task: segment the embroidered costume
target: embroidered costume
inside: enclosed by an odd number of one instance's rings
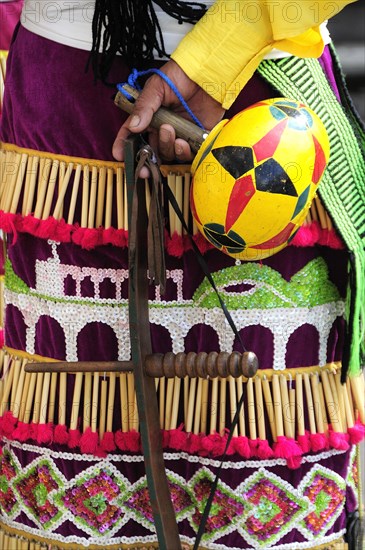
[[[5,331],[0,392],[2,448],[0,463],[0,540],[10,544],[16,536],[28,550],[35,541],[47,548],[157,548],[157,543],[149,499],[139,433],[133,374],[28,374],[23,369],[29,361],[130,360],[128,309],[127,210],[123,164],[111,159],[112,143],[125,117],[111,100],[112,91],[85,70],[92,42],[90,2],[53,2],[43,11],[39,2],[27,1],[10,50],[0,138],[0,226],[6,234],[7,256],[4,283]],[[259,100],[282,95],[302,101],[318,113],[326,127],[331,143],[331,162],[307,221],[288,248],[265,260],[238,264],[212,247],[198,233],[193,234],[245,343],[259,357],[260,371],[247,385],[247,397],[224,464],[200,548],[212,550],[274,549],[287,550],[326,547],[344,542],[359,509],[358,443],[365,433],[364,380],[360,373],[361,318],[364,295],[363,213],[364,209],[364,160],[358,137],[363,129],[348,101],[336,57],[321,24],[328,16],[319,2],[318,13],[303,4],[301,17],[291,25],[280,13],[271,18],[267,1],[252,2],[263,17],[243,11],[246,3],[216,1],[185,38],[180,24],[156,8],[162,30],[176,27],[180,45],[166,41],[166,48],[177,46],[172,56],[199,85],[211,82],[212,95],[228,109],[227,118]],[[245,379],[161,379],[157,385],[166,468],[182,544],[192,547]],[[161,295],[158,287],[150,289],[150,316],[153,350],[158,352],[223,351],[241,350],[173,212],[166,213],[165,245],[167,273],[166,293]],[[193,231],[189,209],[190,167],[162,167]],[[121,55],[116,57],[108,78],[112,82],[125,82],[130,71]],[[207,53],[213,37],[221,37],[222,14],[227,20],[219,58]],[[280,52],[262,59],[275,48]]]

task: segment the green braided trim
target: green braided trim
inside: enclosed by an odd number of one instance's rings
[[[348,361],[348,374],[356,374],[361,370],[360,357],[363,339],[362,329],[364,313],[365,292],[365,163],[360,143],[364,143],[364,135],[359,139],[331,88],[318,60],[311,58],[290,57],[278,60],[266,60],[261,63],[258,69],[259,74],[275,88],[282,95],[302,102],[312,109],[321,119],[327,131],[330,142],[330,159],[319,187],[319,193],[327,210],[350,252],[352,274],[350,272],[351,287],[348,300],[349,305],[347,314],[349,342]]]

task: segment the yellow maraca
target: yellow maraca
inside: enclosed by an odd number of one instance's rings
[[[259,260],[272,255],[286,246],[304,221],[329,159],[329,140],[323,123],[315,113],[302,103],[286,98],[276,98],[259,102],[242,111],[229,120],[224,120],[217,124],[209,134],[201,130],[194,124],[164,109],[158,110],[152,123],[158,127],[163,121],[173,125],[178,136],[186,139],[197,153],[192,165],[193,178],[190,196],[192,214],[201,232],[211,244],[226,254],[241,260]],[[120,108],[125,101],[122,96],[115,99]]]

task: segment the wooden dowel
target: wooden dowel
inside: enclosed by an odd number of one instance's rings
[[[124,203],[123,199],[124,193],[124,180],[123,171],[122,167],[118,167],[116,174],[117,174],[116,179],[116,191],[117,213],[117,229],[124,229]]]
[[[352,408],[350,405],[347,389],[346,384],[343,387],[343,395],[344,403],[346,418],[346,424],[348,429],[353,428],[354,424],[354,420]]]
[[[83,166],[83,175],[82,196],[81,219],[81,227],[86,228],[88,225],[88,220],[89,198],[89,187],[90,169],[88,165]]]
[[[128,404],[127,381],[127,373],[120,373],[119,378],[120,376],[120,391],[121,407],[120,405],[121,413],[121,422],[122,432],[127,432],[129,428],[128,409]]]
[[[88,223],[87,228],[95,228],[95,213],[96,209],[97,189],[98,178],[97,175],[97,167],[92,165],[91,178],[91,182],[89,202],[88,219]]]
[[[53,217],[56,219],[60,219],[63,202],[66,194],[73,169],[73,163],[69,163],[68,167],[63,180],[62,183],[53,213]]]
[[[78,163],[75,168],[74,180],[72,188],[72,192],[71,197],[67,221],[68,224],[73,225],[74,223],[75,212],[80,184],[82,166]]]
[[[341,422],[344,433],[345,432],[347,431],[347,427],[346,414],[344,398],[344,387],[341,383],[341,372],[338,372],[334,371],[332,375],[335,381],[336,389],[338,398],[340,415],[341,419]]]
[[[20,403],[20,407],[18,417],[19,420],[23,422],[24,420],[24,416],[26,404],[27,395],[28,395],[31,376],[31,374],[29,373],[25,373],[25,377],[24,382],[21,399]]]
[[[91,407],[92,377],[92,373],[84,373],[84,380],[83,403],[83,432],[91,425]]]
[[[174,386],[175,378],[169,378],[167,382],[166,400],[165,407],[164,427],[165,429],[169,429],[171,423],[172,407],[173,400]]]
[[[60,384],[58,412],[58,424],[64,426],[66,425],[66,414],[67,392],[67,373],[60,373]]]
[[[75,381],[71,411],[70,430],[76,430],[78,425],[78,421],[80,404],[80,400],[83,380],[83,373],[77,373],[75,377]]]
[[[54,423],[55,417],[55,410],[56,394],[57,390],[58,374],[56,373],[52,373],[51,376],[50,393],[49,397],[48,412],[48,422]]]
[[[160,379],[159,392],[159,411],[160,425],[161,429],[165,429],[165,408],[166,398],[165,394],[166,386],[166,378],[164,377]]]
[[[38,373],[37,376],[35,392],[34,399],[33,411],[32,420],[35,424],[39,423],[40,415],[42,392],[44,376],[44,373]]]
[[[26,399],[24,415],[24,423],[29,423],[33,406],[35,390],[36,386],[37,378],[38,375],[36,373],[32,373],[30,376],[29,390]]]
[[[262,385],[264,396],[265,405],[269,422],[271,433],[272,438],[275,443],[277,439],[276,423],[275,416],[275,412],[270,386],[268,379],[265,376],[262,380]]]
[[[4,189],[4,194],[2,202],[4,205],[2,209],[6,212],[9,212],[12,201],[12,194],[14,189],[15,189],[18,176],[21,159],[21,154],[15,154],[13,158],[13,165],[14,170],[10,174],[10,183],[8,183],[8,177],[6,181],[6,186]],[[10,162],[8,166],[11,166]]]
[[[309,427],[311,435],[316,433],[316,426],[314,412],[314,408],[312,395],[311,390],[309,377],[307,373],[304,373],[303,376],[305,390],[307,406],[307,410],[309,422]]]
[[[36,205],[34,215],[35,218],[41,219],[42,214],[45,202],[46,193],[49,181],[49,176],[52,164],[52,160],[47,158],[47,159],[41,159],[41,166],[43,165],[43,169],[40,174],[41,176],[40,183],[38,189]],[[44,160],[44,164],[42,162]]]
[[[229,393],[229,398],[230,408],[229,406],[231,423],[232,423],[236,412],[238,403],[237,404],[236,386],[235,379],[231,376],[228,377]],[[233,432],[233,436],[236,437],[238,436],[238,426],[236,425]]]
[[[220,390],[219,411],[219,421],[218,425],[219,429],[219,433],[222,437],[224,435],[226,426],[226,412],[227,390],[227,378],[220,378],[219,381]]]
[[[9,356],[4,356],[4,366],[5,382],[3,390],[2,398],[1,402],[0,415],[4,414],[8,407],[8,402],[12,387],[14,375],[14,370],[13,365],[10,361]]]
[[[97,188],[97,197],[96,218],[96,222],[95,227],[99,227],[103,225],[103,219],[105,210],[104,209],[105,196],[106,186],[106,167],[102,166],[99,170],[99,177],[97,183],[98,183]]]
[[[58,195],[61,193],[63,182],[65,178],[66,172],[66,167],[67,165],[65,161],[61,161],[60,164],[59,168],[58,187]],[[60,204],[58,211],[58,215],[57,219],[61,219],[63,216],[63,207],[64,203],[63,200]]]
[[[342,421],[342,414],[340,406],[339,397],[337,391],[336,383],[335,378],[333,371],[329,371],[331,372],[328,372],[328,378],[330,385],[334,402],[334,405],[336,409],[337,413],[339,428],[340,432],[344,433],[344,427]]]
[[[175,379],[173,398],[172,406],[171,419],[169,428],[171,429],[175,429],[177,428],[177,424],[179,407],[180,399],[181,379],[177,377]]]
[[[256,422],[255,403],[254,396],[253,379],[249,378],[247,381],[247,393],[248,415],[248,421],[250,437],[251,440],[257,440]]]
[[[281,396],[282,404],[282,409],[284,424],[284,431],[286,436],[290,438],[294,438],[294,430],[292,429],[290,413],[289,394],[288,390],[286,377],[281,374],[279,380]]]
[[[209,385],[209,380],[207,379],[202,379],[202,396],[201,419],[201,427],[200,429],[201,433],[207,434],[208,426],[208,407]]]
[[[56,185],[57,179],[57,175],[59,167],[59,160],[53,160],[52,167],[48,182],[48,187],[46,195],[44,207],[41,216],[43,220],[47,219],[49,217],[51,209],[53,198],[54,200],[54,193]]]
[[[27,195],[26,205],[24,213],[26,215],[30,214],[33,210],[33,205],[36,187],[37,176],[39,167],[39,157],[35,156],[32,158],[31,173],[29,187]]]
[[[242,403],[242,405],[240,409],[238,421],[239,431],[239,435],[242,436],[246,436],[245,415],[244,403]],[[240,402],[243,392],[243,379],[244,378],[240,377],[236,379],[237,399],[237,401]],[[247,397],[246,395],[246,399],[247,401]]]
[[[112,209],[113,203],[114,181],[114,175],[113,170],[109,168],[107,172],[107,191],[106,196],[105,219],[104,225],[105,229],[111,228],[112,222]]]
[[[9,406],[10,410],[12,410],[13,405],[15,402],[16,393],[20,374],[21,361],[18,359],[12,359],[12,368],[14,373],[13,376]]]
[[[128,408],[129,412],[128,416],[129,424],[129,430],[138,430],[138,410],[136,405],[135,382],[133,373],[127,373],[127,380],[128,402]]]
[[[326,407],[328,413],[328,417],[332,427],[333,431],[338,433],[342,431],[339,419],[338,403],[335,403],[331,388],[327,371],[323,370],[321,373],[321,377]]]
[[[211,386],[212,384],[211,393],[211,404],[210,425],[210,434],[212,434],[216,433],[217,429],[218,413],[218,378],[213,378],[212,381]]]
[[[49,373],[44,373],[43,377],[43,381],[41,397],[40,401],[39,422],[41,424],[46,424],[47,420],[47,406],[49,398],[50,383],[51,379],[51,374]],[[37,398],[37,393],[36,396]]]
[[[311,385],[312,389],[313,402],[317,429],[317,433],[324,434],[324,426],[322,414],[322,410],[320,396],[319,391],[318,378],[317,374],[312,374],[310,378]]]
[[[275,411],[276,429],[277,438],[278,437],[284,436],[284,430],[282,410],[282,404],[279,379],[278,375],[273,375],[272,380],[273,395]]]
[[[14,191],[13,195],[10,209],[10,213],[15,214],[17,211],[20,196],[23,186],[24,177],[26,170],[28,159],[28,155],[24,153],[21,156],[20,164]]]
[[[124,195],[123,201],[124,207],[124,214],[123,219],[124,217],[123,225],[123,229],[124,227],[125,231],[128,231],[128,226],[129,222],[128,217],[128,199],[127,186],[125,183],[123,187]]]
[[[265,421],[264,412],[263,397],[262,382],[260,377],[255,377],[254,382],[255,387],[256,409],[256,415],[258,422],[258,435],[260,440],[266,440],[266,434]]]
[[[106,429],[107,403],[107,397],[108,383],[106,379],[102,379],[101,383],[100,396],[100,409],[99,430],[99,434],[100,440],[102,440]]]
[[[98,420],[99,398],[99,373],[95,372],[93,375],[93,390],[92,394],[91,413],[91,429],[94,434],[97,430]]]
[[[193,429],[193,433],[198,435],[199,431],[201,418],[202,394],[202,385],[203,379],[199,377],[198,382],[195,405],[195,411]]]
[[[326,407],[325,403],[324,392],[322,383],[318,378],[318,387],[320,403],[321,410],[323,422],[323,426],[325,435],[329,434],[328,433],[328,423]]]
[[[115,401],[116,379],[116,373],[110,373],[109,378],[108,398],[107,413],[106,428],[107,432],[113,432],[113,423],[114,405]]]
[[[192,432],[193,420],[193,414],[195,403],[196,389],[196,385],[197,379],[193,377],[190,381],[189,393],[188,404],[187,416],[186,425],[186,430],[187,434]]]
[[[19,364],[18,368],[16,365],[14,366],[20,370],[14,400],[11,407],[14,416],[18,418],[19,416],[24,385],[25,379],[25,371],[23,365],[21,365],[19,360]]]
[[[291,422],[293,438],[295,438],[296,434],[295,430],[296,422],[296,393],[295,389],[291,388],[289,390],[289,406],[290,422]]]

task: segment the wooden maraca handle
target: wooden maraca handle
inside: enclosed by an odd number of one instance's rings
[[[162,124],[169,124],[174,127],[177,137],[181,138],[188,142],[193,152],[197,152],[208,134],[206,130],[200,128],[193,123],[174,113],[163,107],[160,107],[153,117],[150,125],[154,128],[159,129]],[[117,106],[129,114],[133,114],[134,103],[127,98],[122,92],[117,92],[114,102]],[[135,89],[127,84],[126,83],[123,87],[129,95],[136,99],[138,98],[139,92]]]

